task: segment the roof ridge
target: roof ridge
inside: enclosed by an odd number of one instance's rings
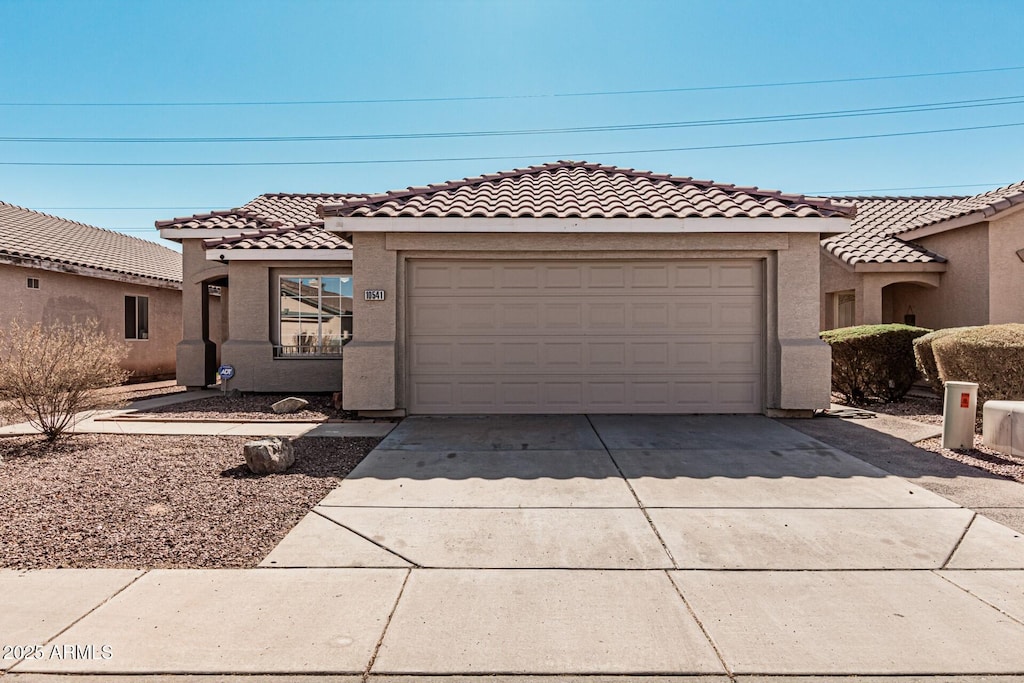
[[[802,202],[818,208],[840,212],[847,211],[849,207],[834,204],[829,197],[815,197],[801,194],[787,193],[777,190],[760,188],[756,186],[741,186],[690,177],[597,163],[583,160],[558,160],[558,161],[486,174],[421,186],[412,186],[380,193],[361,195],[354,201],[345,201],[318,207],[318,213],[323,217],[325,209],[351,209],[391,200],[404,199],[436,192],[456,189],[509,178],[518,178],[554,170],[580,168],[612,174],[622,174],[638,178],[644,178],[676,184],[689,184],[707,188],[716,188],[732,192],[738,192],[785,201]]]

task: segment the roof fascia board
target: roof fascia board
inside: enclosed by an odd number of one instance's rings
[[[738,217],[734,218],[594,218],[590,219],[572,218],[429,218],[407,217],[326,217],[325,229],[338,232],[468,233],[560,233],[564,234],[611,233],[803,233],[829,234],[842,233],[850,229],[851,219],[838,217],[822,218],[807,217],[761,218]]]
[[[351,261],[353,252],[349,249],[332,250],[324,249],[222,249],[212,248],[206,250],[206,259],[213,261]]]
[[[856,272],[869,272],[873,273],[884,272],[908,272],[912,273],[923,272],[945,272],[949,264],[937,262],[862,262],[854,265],[852,269]]]
[[[160,228],[159,233],[162,238],[175,241],[192,238],[201,239],[229,237],[236,236],[246,231],[236,229],[188,228]]]
[[[110,271],[83,266],[52,261],[31,257],[25,257],[6,254],[0,254],[0,264],[5,264],[54,272],[88,277],[156,288],[176,290],[181,290],[181,283],[131,274]]]

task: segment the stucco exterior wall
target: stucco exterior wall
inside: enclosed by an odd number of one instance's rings
[[[1024,263],[1016,252],[1024,248],[1024,210],[1018,210],[989,223],[989,250],[988,254],[990,278],[989,301],[989,323],[1024,322]]]
[[[917,243],[948,258],[947,270],[942,275],[939,288],[900,288],[892,293],[892,313],[901,323],[908,306],[913,306],[918,325],[934,329],[971,325],[980,325],[989,323],[989,269],[988,224],[981,224],[957,229],[918,239]]]
[[[28,324],[59,322],[70,322],[74,319],[96,319],[102,330],[116,340],[124,340],[125,295],[149,297],[149,340],[126,340],[128,354],[123,366],[133,374],[131,380],[175,377],[175,346],[181,335],[181,291],[34,268],[2,264],[0,268],[0,291],[4,292],[4,304],[0,309],[0,325],[6,326],[16,318]],[[39,279],[39,289],[29,289],[26,284],[29,277]]]
[[[348,275],[352,269],[349,261],[327,263],[320,261],[307,264],[300,262],[286,262],[232,261],[228,267],[228,338],[221,346],[221,362],[235,367],[235,377],[230,381],[229,388],[253,392],[333,392],[342,389],[342,360],[338,358],[274,358],[274,346],[280,343],[278,322],[279,308],[278,275]]]
[[[821,293],[819,304],[820,329],[832,329],[838,325],[834,318],[834,313],[831,295],[842,291],[857,290],[860,285],[860,276],[856,273],[840,264],[823,250],[819,249]]]
[[[353,262],[355,338],[345,349],[343,379],[345,408],[363,411],[404,411],[408,405],[405,395],[405,261],[412,258],[533,259],[760,258],[766,262],[766,385],[765,411],[806,411],[829,405],[829,348],[816,337],[820,318],[818,234],[757,233],[692,234],[633,234],[626,240],[615,234],[520,234],[358,233],[353,236],[354,258]],[[366,289],[384,289],[385,301],[365,302],[358,293]]]

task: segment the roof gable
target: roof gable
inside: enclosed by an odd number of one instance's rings
[[[320,212],[322,216],[416,218],[615,218],[848,217],[854,212],[852,207],[835,203],[828,199],[814,198],[751,187],[742,187],[710,181],[577,161],[560,161],[542,165],[349,199],[335,203],[325,203]]]
[[[136,237],[0,202],[0,253],[16,257],[36,259],[107,272],[146,278],[166,283],[180,283],[182,278],[181,255],[165,246]]]
[[[903,222],[895,234],[916,230],[976,214],[977,221],[987,220],[997,214],[1014,206],[1024,203],[1024,180],[1016,183],[972,196],[959,198],[955,201],[935,208],[929,212],[917,215]]]

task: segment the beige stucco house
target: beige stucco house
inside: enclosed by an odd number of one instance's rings
[[[181,254],[156,243],[0,202],[0,289],[4,294],[0,310],[0,326],[17,319],[26,324],[70,323],[74,321],[97,320],[101,329],[114,338],[126,340],[129,352],[123,366],[132,373],[131,380],[173,378],[175,374],[175,347],[181,335]]]
[[[1024,181],[973,196],[941,197],[846,197],[833,199],[857,206],[851,231],[822,239],[822,269],[821,323],[823,330],[852,325],[908,321],[931,329],[1024,321],[1024,199]]]
[[[830,352],[819,339],[819,241],[823,235],[847,231],[853,209],[832,201],[583,162],[566,161],[376,195],[263,195],[241,208],[157,223],[163,237],[183,243],[184,335],[177,354],[179,383],[197,387],[213,381],[215,346],[210,340],[205,289],[220,285],[226,322],[221,358],[236,369],[231,386],[246,391],[343,391],[344,408],[377,415],[498,413],[756,413],[804,415],[829,405]]]

